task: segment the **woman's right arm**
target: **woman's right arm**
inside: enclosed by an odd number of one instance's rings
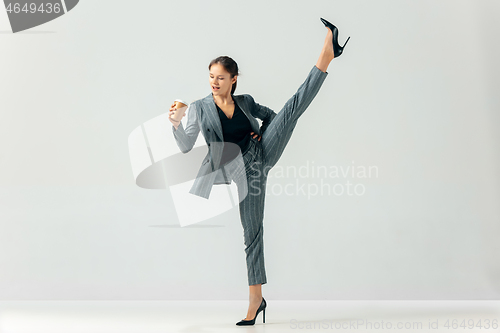
[[[182,153],[186,153],[190,151],[193,147],[197,139],[200,130],[198,122],[196,108],[194,103],[191,103],[186,110],[188,118],[187,121],[186,128],[184,129],[182,122],[177,123],[172,121],[172,130],[178,146]]]

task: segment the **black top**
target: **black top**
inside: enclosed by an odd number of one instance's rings
[[[247,117],[239,107],[235,101],[235,107],[233,115],[230,120],[221,109],[216,105],[221,123],[222,127],[224,142],[231,142],[238,145],[229,144],[231,145],[224,145],[220,166],[232,160],[238,155],[239,151],[244,152],[250,140],[250,132],[252,132],[252,128],[249,120]]]

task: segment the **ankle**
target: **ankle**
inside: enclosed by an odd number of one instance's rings
[[[316,62],[316,67],[321,71],[325,73],[327,72],[328,68],[329,65],[331,61],[327,60],[318,60],[317,64]]]

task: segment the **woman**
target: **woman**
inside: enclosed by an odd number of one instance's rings
[[[233,95],[237,84],[238,68],[236,62],[227,56],[222,56],[215,59],[209,64],[211,93],[205,98],[192,103],[193,109],[189,111],[187,124],[185,129],[180,121],[169,118],[173,125],[173,134],[182,152],[188,152],[193,146],[201,129],[209,146],[209,154],[203,162],[191,193],[207,198],[213,184],[229,184],[233,179],[236,183],[239,190],[244,187],[248,191],[238,191],[240,198],[239,208],[241,221],[243,227],[249,288],[249,306],[246,317],[236,325],[253,325],[258,314],[262,311],[264,323],[266,303],[262,295],[261,285],[267,283],[264,261],[263,240],[263,223],[265,188],[269,171],[278,161],[290,138],[297,121],[315,97],[327,75],[327,68],[334,58],[340,56],[350,36],[341,48],[337,40],[338,30],[334,25],[321,18],[328,31],[318,61],[296,93],[288,100],[280,112],[276,113],[267,107],[257,104],[250,95]],[[236,157],[241,150],[244,163],[243,169],[237,167]],[[219,149],[213,143],[223,138],[223,147]],[[263,122],[261,128],[257,127],[255,117],[260,118]],[[174,103],[170,109],[169,117],[174,115]]]

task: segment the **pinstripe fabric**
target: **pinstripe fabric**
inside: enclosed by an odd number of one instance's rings
[[[213,185],[216,184],[231,184],[224,177],[221,169],[219,165],[221,160],[223,147],[223,137],[221,123],[212,93],[211,93],[204,98],[191,103],[186,111],[187,113],[187,122],[185,130],[181,122],[177,130],[172,124],[172,131],[181,152],[186,153],[190,151],[196,142],[199,132],[201,131],[207,143],[209,151],[204,159],[196,177],[194,183],[189,192],[195,195],[208,199]],[[249,119],[253,131],[258,134],[264,133],[267,127],[276,115],[276,113],[270,109],[255,102],[252,96],[248,94],[241,95],[233,95],[233,98],[243,112]],[[259,129],[259,124],[256,118],[262,119],[262,125]]]
[[[204,134],[209,146],[209,152],[203,162],[202,167],[207,165],[206,170],[200,169],[199,175],[202,179],[192,189],[191,193],[208,197],[212,184],[217,184],[216,180],[226,185],[234,180],[239,190],[239,209],[241,222],[243,227],[248,279],[248,285],[267,284],[264,258],[263,223],[266,186],[269,171],[278,161],[287,145],[299,118],[303,114],[318,92],[328,74],[313,66],[305,80],[294,94],[277,114],[272,110],[255,102],[250,95],[232,96],[250,120],[254,132],[262,135],[261,140],[251,138],[248,147],[243,153],[243,165],[237,158],[224,166],[224,170],[228,177],[225,181],[218,165],[222,151],[222,145],[212,145],[215,149],[210,149],[210,142],[222,142],[222,131],[212,94],[203,99],[192,103],[208,112],[191,112],[186,129],[179,132],[180,126],[174,133],[181,151],[186,152],[191,149],[201,128],[205,129]],[[263,119],[263,126],[258,129],[258,123],[253,117]],[[211,169],[209,161],[213,162],[215,168]],[[240,191],[244,187],[249,191]],[[244,199],[240,193],[245,193]]]

